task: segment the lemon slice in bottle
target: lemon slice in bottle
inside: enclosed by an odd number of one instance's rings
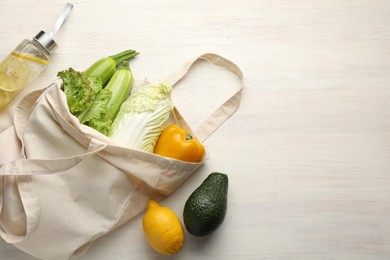
[[[2,90],[0,90],[0,110],[4,108],[10,101],[11,99],[10,95],[6,92]]]
[[[26,84],[28,80],[29,75],[29,71],[25,63],[19,59],[15,57],[10,55],[0,63],[0,90],[2,90],[10,92],[14,92],[19,90],[23,88]]]
[[[16,57],[19,58],[20,58],[31,61],[41,64],[47,64],[50,62],[47,60],[41,59],[36,57],[25,54],[21,54],[17,52],[13,51],[11,54]]]

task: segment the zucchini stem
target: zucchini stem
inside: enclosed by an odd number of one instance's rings
[[[120,64],[121,63],[126,60],[129,60],[134,57],[138,55],[139,53],[134,50],[128,50],[121,52],[117,54],[108,57],[112,59],[113,59],[116,65]]]

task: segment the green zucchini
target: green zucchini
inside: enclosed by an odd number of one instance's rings
[[[122,104],[130,94],[133,82],[133,76],[129,67],[129,62],[125,60],[118,67],[118,68],[110,79],[105,88],[100,91],[92,104],[79,118],[80,122],[93,128],[106,135],[107,135],[114,120]]]
[[[103,86],[106,84],[116,71],[118,65],[124,61],[127,61],[134,57],[138,55],[139,53],[134,50],[128,50],[118,53],[118,54],[103,58],[99,60],[90,66],[83,74],[86,76],[95,76],[99,78],[100,79]]]

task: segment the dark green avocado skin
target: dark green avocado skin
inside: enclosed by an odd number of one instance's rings
[[[225,173],[213,172],[202,183],[190,196],[186,202],[183,212],[184,223],[188,232],[195,236],[205,236],[210,234],[216,230],[222,223],[225,217],[227,209],[228,178],[228,177]]]

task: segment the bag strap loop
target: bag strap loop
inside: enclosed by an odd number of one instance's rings
[[[107,144],[101,142],[93,138],[90,141],[87,152],[82,154],[76,155],[71,157],[56,159],[18,159],[4,163],[0,167],[0,215],[3,209],[4,186],[4,177],[11,176],[28,177],[35,175],[47,175],[60,173],[71,169],[76,166],[87,157],[95,155],[106,148]],[[0,236],[8,242],[11,243],[15,243],[23,240],[24,236],[15,235],[0,228]],[[29,224],[27,224],[27,233],[29,228]],[[37,217],[36,213],[33,217]]]
[[[238,90],[226,101],[209,116],[195,131],[196,136],[203,142],[221,125],[237,110],[240,104],[242,92],[244,84],[244,77],[242,72],[238,66],[232,62],[216,54],[212,53],[207,53],[196,57],[183,65],[174,73],[165,79],[165,81],[173,86],[179,82],[183,78],[187,75],[189,71],[196,61],[201,60],[205,60],[215,65],[220,66],[230,71],[238,76],[240,80],[240,86]]]

